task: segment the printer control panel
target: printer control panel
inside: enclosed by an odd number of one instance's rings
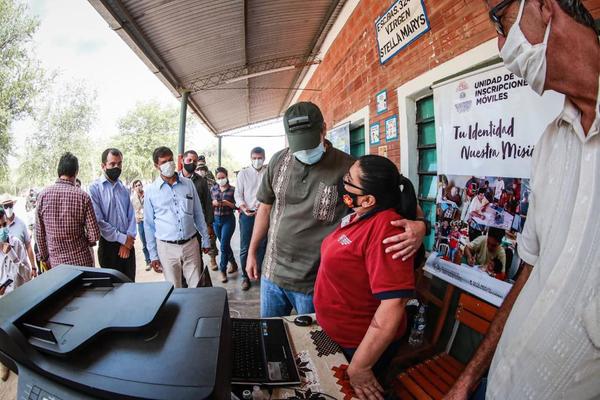
[[[38,386],[37,385],[33,385],[33,386],[29,392],[29,396],[25,398],[28,400],[63,400],[63,399],[44,390]]]
[[[17,395],[17,400],[94,400],[97,399],[80,392],[78,392],[49,380],[39,374],[35,373],[22,365],[18,365],[18,371],[19,375]]]

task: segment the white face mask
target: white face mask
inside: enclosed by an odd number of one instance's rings
[[[217,179],[216,181],[219,186],[224,186],[228,183],[228,179],[227,178],[223,178],[221,179]]]
[[[175,166],[175,162],[173,161],[169,161],[165,163],[164,163],[159,167],[162,175],[167,178],[171,178],[175,173],[176,168]]]
[[[547,27],[543,42],[538,44],[532,45],[524,35],[520,27],[520,23],[522,16],[525,3],[525,0],[521,0],[520,8],[516,22],[511,28],[508,34],[504,45],[500,53],[500,57],[502,58],[507,69],[518,77],[523,78],[538,95],[542,95],[544,91],[544,87],[546,76],[546,52],[548,40],[551,28],[551,20]]]
[[[322,157],[325,152],[324,144],[321,142],[318,146],[312,149],[306,150],[301,150],[293,153],[296,158],[301,162],[308,165],[312,165],[320,161]]]
[[[252,165],[254,168],[258,170],[259,169],[264,165],[264,159],[252,159]]]
[[[7,208],[5,209],[5,213],[7,217],[7,218],[11,219],[12,218],[14,214],[14,210],[11,208]]]

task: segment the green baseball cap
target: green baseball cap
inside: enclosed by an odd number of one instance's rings
[[[316,148],[321,141],[321,134],[324,120],[321,112],[318,106],[311,102],[300,102],[291,106],[286,110],[283,120],[290,150],[294,152]]]

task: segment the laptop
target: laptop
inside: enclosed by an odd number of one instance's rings
[[[232,318],[232,347],[233,353],[232,384],[255,384],[277,386],[290,386],[300,384],[300,378],[291,347],[288,332],[283,319],[238,319]]]

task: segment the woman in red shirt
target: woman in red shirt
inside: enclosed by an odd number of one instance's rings
[[[341,346],[350,362],[347,372],[354,389],[359,399],[373,397],[381,399],[383,390],[376,378],[376,374],[384,371],[391,360],[406,329],[405,303],[414,296],[414,257],[404,260],[394,259],[390,253],[386,253],[383,243],[384,238],[398,233],[391,221],[404,218],[415,219],[417,206],[415,193],[410,181],[400,175],[395,165],[388,158],[368,154],[355,162],[344,178],[344,203],[355,211],[343,219],[341,225],[322,242],[321,261],[315,286],[314,303],[318,321],[326,333]]]

